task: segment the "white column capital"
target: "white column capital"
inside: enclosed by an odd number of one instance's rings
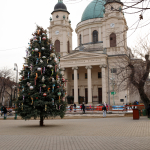
[[[98,67],[102,68],[106,68],[108,66],[106,64],[102,64]]]
[[[93,66],[87,66],[84,68],[89,69],[93,68],[91,67]]]
[[[77,65],[76,67],[72,67],[72,70],[78,70],[78,69]]]

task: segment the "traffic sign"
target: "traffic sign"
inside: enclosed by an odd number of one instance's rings
[[[111,95],[115,95],[117,93],[115,92],[111,92]]]

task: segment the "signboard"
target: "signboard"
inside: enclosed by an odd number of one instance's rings
[[[115,95],[117,93],[115,92],[111,92],[111,95]]]

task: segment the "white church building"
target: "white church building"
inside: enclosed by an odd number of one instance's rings
[[[86,8],[83,13],[81,17],[81,21],[77,23],[75,31],[77,35],[77,40],[78,46],[72,51],[72,34],[73,30],[69,18],[69,13],[66,6],[63,2],[63,0],[58,0],[58,2],[55,6],[50,20],[49,33],[49,37],[55,45],[55,51],[60,53],[61,57],[60,61],[62,72],[64,76],[68,81],[65,87],[67,91],[66,94],[66,101],[70,104],[76,103],[77,105],[84,103],[88,105],[93,105],[103,103],[105,102],[111,105],[121,105],[124,103],[130,102],[130,97],[129,90],[125,90],[115,89],[116,76],[117,72],[117,67],[113,61],[116,61],[118,57],[127,57],[130,55],[128,49],[126,40],[128,27],[122,9],[124,4],[119,0],[93,0]]]

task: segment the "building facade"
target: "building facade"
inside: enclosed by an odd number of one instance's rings
[[[119,0],[109,0],[105,1],[101,0],[93,0],[86,8],[83,13],[81,17],[81,21],[77,25],[75,31],[77,35],[77,42],[78,44],[74,51],[72,48],[72,34],[73,30],[71,27],[71,23],[69,20],[69,13],[66,6],[63,2],[63,0],[58,0],[58,3],[56,4],[52,13],[52,17],[50,21],[49,32],[49,36],[54,44],[55,46],[55,51],[60,53],[61,57],[60,61],[62,72],[64,76],[68,81],[65,86],[67,91],[66,93],[66,97],[68,104],[74,103],[79,104],[84,103],[88,105],[93,105],[106,102],[111,105],[121,104],[129,102],[130,98],[128,89],[122,90],[117,87],[117,83],[118,77],[117,78],[118,66],[115,64],[120,64],[120,57],[127,57],[130,55],[128,49],[126,40],[128,27],[122,9],[124,4]]]

